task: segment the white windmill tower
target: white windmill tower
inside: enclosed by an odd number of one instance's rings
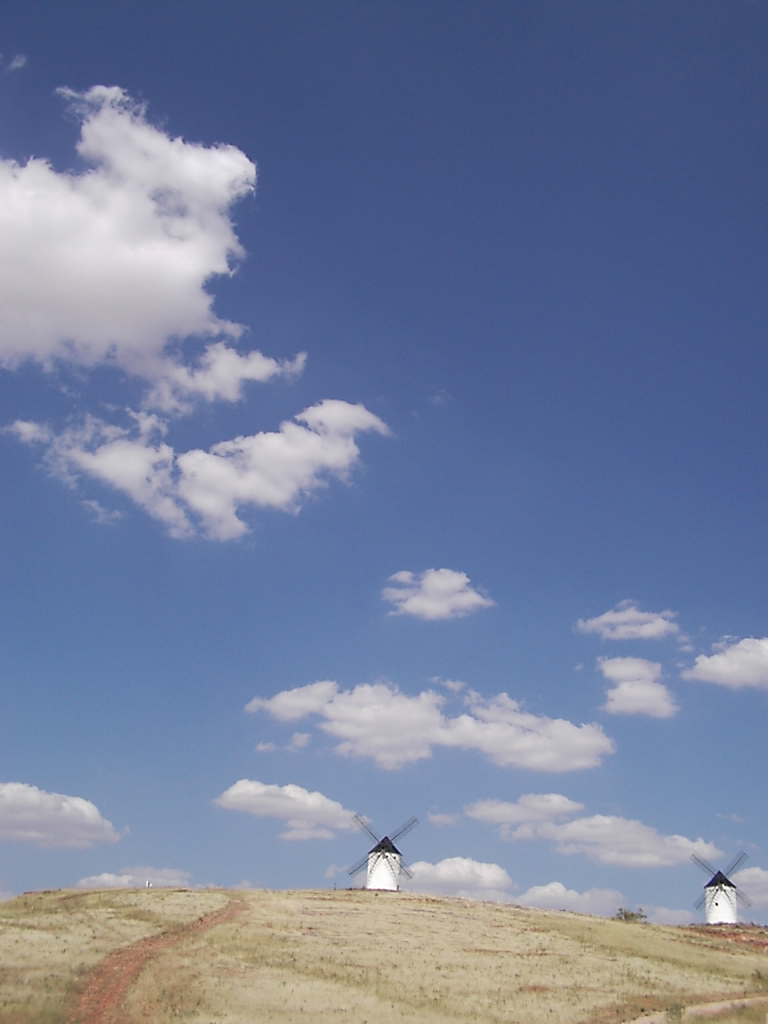
[[[349,870],[349,875],[354,875],[367,866],[366,889],[399,891],[399,881],[401,873],[412,879],[412,874],[402,860],[402,855],[395,845],[395,841],[413,829],[418,823],[418,819],[413,817],[392,833],[391,837],[387,835],[380,838],[360,815],[355,814],[354,819],[360,828],[374,840],[375,845],[364,857]]]
[[[697,910],[704,905],[707,924],[738,924],[738,904],[747,907],[751,906],[751,900],[735,884],[729,877],[747,858],[746,852],[740,852],[724,870],[719,870],[695,854],[691,854],[691,859],[707,874],[711,876],[704,888],[703,894],[695,903]]]

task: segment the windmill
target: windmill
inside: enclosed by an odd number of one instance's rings
[[[409,869],[402,861],[402,855],[395,845],[395,841],[411,831],[418,823],[418,818],[412,817],[390,835],[379,837],[360,815],[354,814],[354,820],[358,825],[375,843],[372,849],[358,862],[349,869],[349,875],[355,875],[367,865],[366,889],[373,889],[399,891],[399,880],[401,872],[409,878],[413,877]]]
[[[751,900],[735,884],[729,877],[747,858],[746,852],[741,852],[730,862],[724,870],[719,870],[695,854],[691,854],[691,860],[699,866],[710,878],[701,897],[695,903],[697,910],[704,905],[707,924],[738,924],[738,906],[739,902],[744,908],[751,906]]]

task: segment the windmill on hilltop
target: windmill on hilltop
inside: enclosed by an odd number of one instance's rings
[[[711,876],[700,898],[694,904],[698,910],[704,905],[707,924],[738,924],[738,903],[745,907],[751,906],[751,900],[735,884],[729,877],[747,858],[746,852],[741,852],[722,870],[715,869],[712,865],[695,854],[691,854],[691,860],[695,863],[707,874]]]
[[[358,825],[375,843],[372,849],[358,862],[349,869],[349,874],[353,876],[367,866],[366,889],[399,891],[400,873],[404,874],[409,878],[413,877],[411,872],[402,860],[402,855],[395,845],[395,841],[411,831],[418,823],[418,818],[412,817],[390,835],[378,836],[360,815],[354,814],[354,820]]]

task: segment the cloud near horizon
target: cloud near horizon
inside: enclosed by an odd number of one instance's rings
[[[86,848],[98,842],[116,842],[120,837],[111,823],[103,817],[96,806],[89,800],[79,797],[44,791],[33,785],[13,782],[0,784],[0,841],[25,842],[42,847],[65,847]]]
[[[326,680],[278,693],[272,698],[254,698],[244,709],[250,713],[264,712],[281,721],[292,722],[313,715],[320,717],[319,729],[340,740],[335,749],[339,755],[372,759],[379,767],[393,771],[415,761],[431,758],[435,747],[478,751],[498,766],[555,772],[566,772],[595,767],[615,749],[612,741],[597,724],[576,725],[566,720],[537,716],[525,710],[504,692],[486,700],[473,692],[464,697],[465,712],[452,717],[443,713],[448,698],[430,689],[411,697],[391,683],[360,684],[349,690],[341,690],[335,681]]]
[[[396,584],[382,590],[382,598],[393,606],[390,615],[407,615],[424,620],[434,621],[464,617],[481,608],[494,606],[495,602],[472,587],[469,578],[465,573],[445,568],[436,569],[430,568],[418,575],[404,569],[389,577],[389,582]]]
[[[99,889],[126,888],[145,888],[148,882],[154,887],[178,887],[185,888],[190,885],[191,873],[175,869],[139,866],[125,868],[121,873],[114,873],[106,872],[96,875],[88,876],[79,880],[76,884],[76,888]]]
[[[670,610],[659,612],[646,612],[639,609],[633,600],[621,601],[615,608],[596,617],[584,620],[579,619],[576,624],[577,631],[585,634],[594,633],[602,639],[613,640],[630,640],[657,639],[668,636],[680,635],[679,626],[673,621],[677,613]]]
[[[286,822],[289,828],[278,837],[287,840],[332,839],[337,831],[355,830],[354,812],[316,791],[309,791],[300,786],[289,784],[283,786],[267,784],[255,780],[241,779],[214,800],[215,804],[225,809],[238,811],[260,817],[272,817]]]

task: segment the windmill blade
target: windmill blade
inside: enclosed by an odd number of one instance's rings
[[[370,827],[366,821],[359,814],[355,813],[353,817],[356,823],[360,828],[360,829],[366,833],[377,843],[381,841],[381,837],[376,834]]]
[[[356,874],[367,864],[368,860],[368,853],[363,858],[348,870],[348,874],[352,876]]]
[[[695,854],[691,854],[690,859],[700,867],[703,871],[713,877],[717,873],[717,869],[694,853]]]
[[[695,909],[701,909],[705,902],[706,898],[706,892],[698,898],[694,904]]]
[[[723,869],[723,873],[728,877],[747,859],[748,855],[747,853],[742,851],[731,861],[727,867]]]
[[[398,828],[389,838],[394,842],[399,838],[411,831],[418,823],[418,819],[416,817],[412,817]]]
[[[413,879],[413,873],[411,869],[407,865],[401,861],[400,868],[402,873],[406,875],[409,879]]]
[[[735,892],[737,899],[743,907],[747,908],[752,905],[752,900],[741,890],[737,887],[735,887]]]

